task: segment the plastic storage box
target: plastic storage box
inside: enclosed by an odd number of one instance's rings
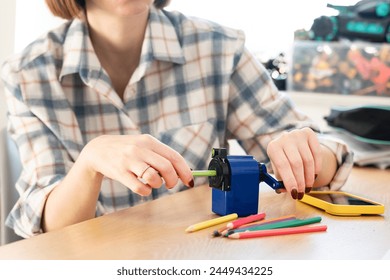
[[[351,42],[347,41],[343,42],[326,42],[304,41],[295,41],[293,46],[291,67],[287,86],[290,91],[314,92],[356,95],[367,95],[390,96],[390,44],[386,43]]]

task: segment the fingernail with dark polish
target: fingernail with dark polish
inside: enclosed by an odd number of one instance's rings
[[[298,195],[298,200],[301,200],[303,198],[304,194],[303,192],[299,192]]]
[[[292,188],[291,195],[293,199],[297,199],[298,195],[297,189],[294,188],[293,190]]]
[[[192,178],[189,182],[189,187],[193,188],[194,186],[194,181]]]
[[[305,189],[305,193],[309,193],[312,189],[311,187],[306,187]]]
[[[284,188],[278,188],[280,189],[276,189],[275,192],[278,194],[285,193],[288,191]]]

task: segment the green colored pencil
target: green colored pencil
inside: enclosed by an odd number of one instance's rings
[[[320,222],[323,219],[320,217],[312,217],[314,218],[290,220],[278,222],[270,224],[267,224],[250,227],[247,227],[243,229],[239,229],[228,231],[227,235],[233,234],[234,233],[250,231],[264,230],[281,228],[296,227]]]
[[[216,171],[217,170],[193,170],[192,173],[193,176],[196,177],[210,177],[217,176]]]

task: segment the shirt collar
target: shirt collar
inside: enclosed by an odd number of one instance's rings
[[[155,59],[179,64],[183,64],[185,60],[182,47],[181,47],[177,32],[173,23],[164,10],[157,9],[153,6],[150,11],[149,23],[150,33],[150,37],[152,48],[153,55]]]
[[[64,58],[60,75],[60,79],[64,76],[70,74],[79,73],[82,79],[88,82],[92,78],[98,78],[102,71],[101,65],[95,53],[91,42],[89,36],[88,28],[86,22],[82,19],[76,19],[73,20],[69,27],[63,47],[64,53],[63,52]]]
[[[152,6],[150,10],[149,21],[146,31],[141,54],[141,58],[139,66],[136,70],[132,78],[132,82],[138,81],[144,74],[153,59],[163,61],[179,64],[185,63],[183,51],[174,25],[165,12]],[[75,18],[72,22],[69,27],[64,44],[64,59],[60,75],[60,79],[64,76],[70,74],[79,73],[84,82],[88,83],[101,77],[103,70],[94,50],[89,36],[88,27],[84,19]]]

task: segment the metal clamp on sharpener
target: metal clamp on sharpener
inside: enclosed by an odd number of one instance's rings
[[[264,182],[274,189],[284,188],[283,183],[275,179],[268,173],[265,165],[255,160],[253,156],[245,155],[227,155],[227,150],[223,148],[212,150],[212,157],[208,169],[210,173],[208,177],[210,187],[212,187],[212,211],[217,214],[222,215],[227,215],[232,213],[236,213],[240,216],[246,216],[258,213],[259,197],[259,186],[260,182]]]

